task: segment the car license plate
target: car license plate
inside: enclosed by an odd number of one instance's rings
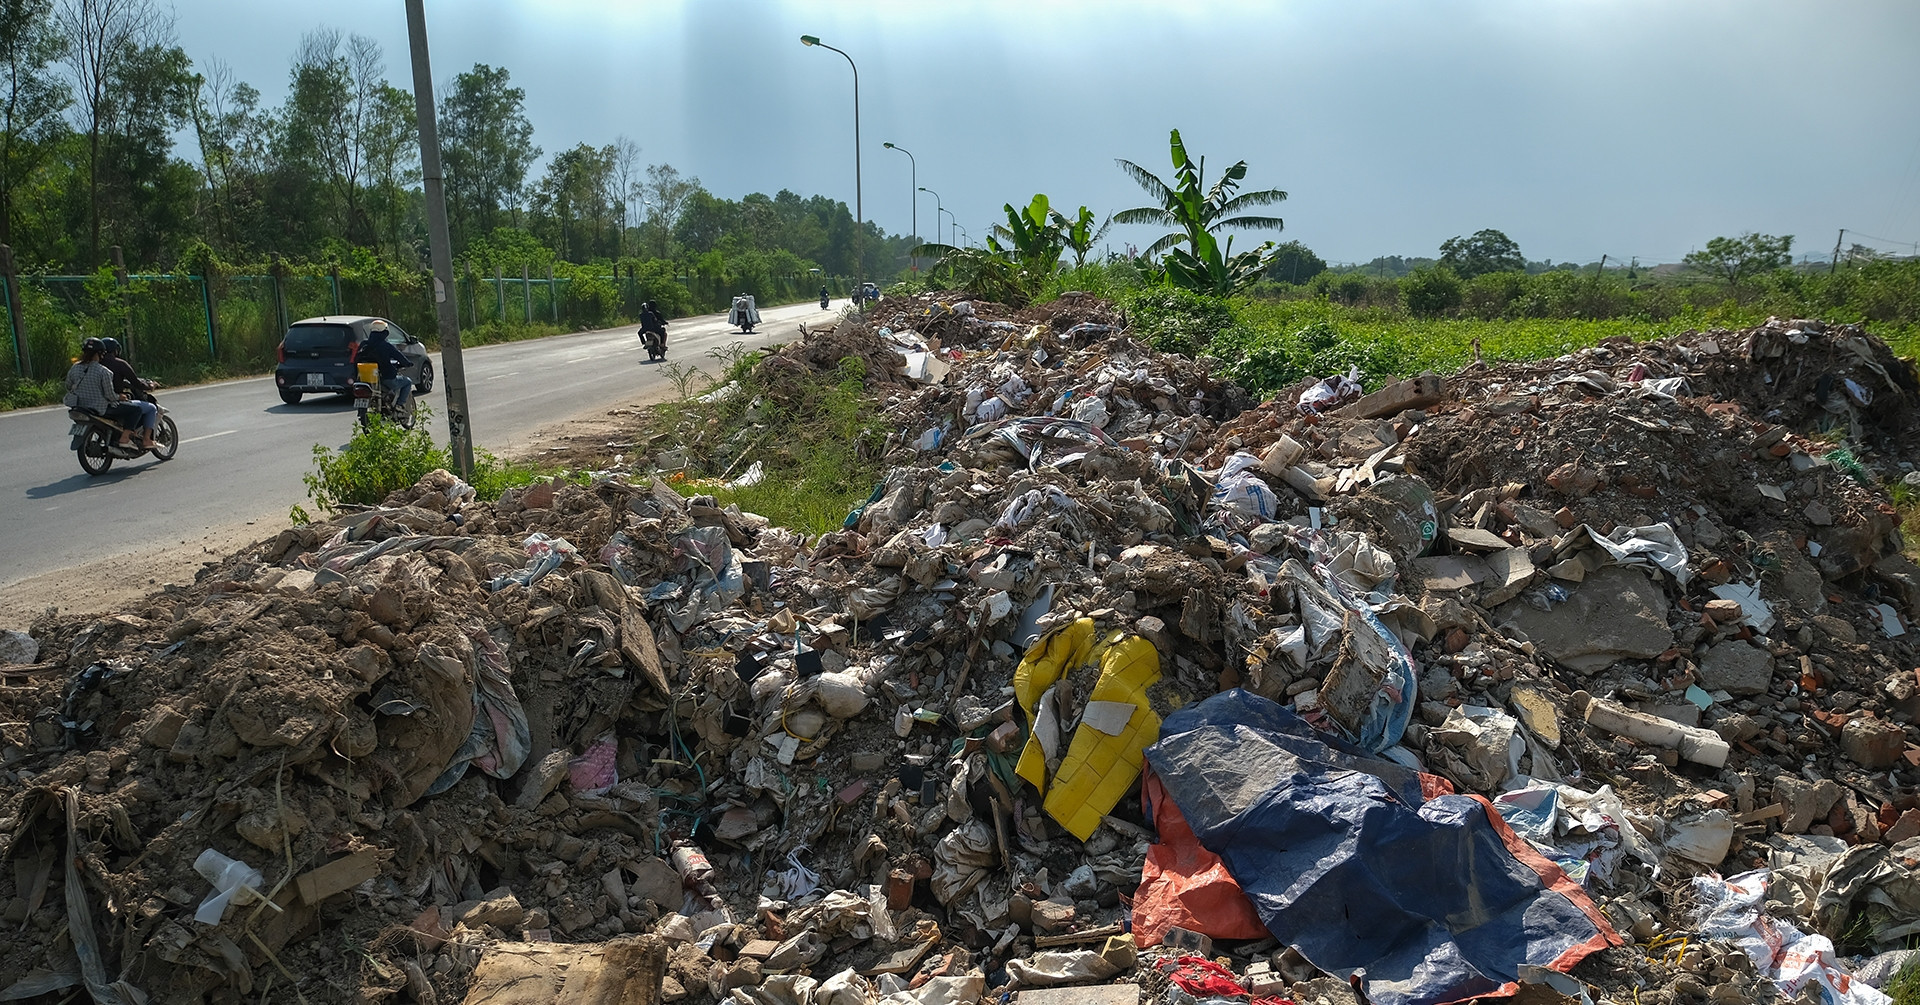
[[[325,384],[325,375],[321,373],[308,373],[306,376],[306,384],[310,386],[320,386]]]

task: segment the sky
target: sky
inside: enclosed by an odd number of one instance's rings
[[[1101,216],[1145,203],[1144,194],[1113,163],[1123,157],[1169,179],[1168,131],[1177,128],[1212,176],[1238,159],[1248,162],[1247,187],[1285,189],[1283,233],[1241,236],[1234,242],[1298,239],[1332,262],[1434,254],[1442,240],[1488,227],[1506,232],[1532,260],[1673,262],[1718,234],[1795,234],[1794,253],[1829,254],[1840,227],[1886,253],[1920,251],[1920,6],[1912,0],[1505,0],[1292,2],[1081,0],[815,0],[426,0],[435,90],[477,62],[506,67],[526,93],[527,115],[545,152],[632,137],[648,163],[668,162],[724,197],[786,189],[856,202],[853,73],[841,55],[799,43],[805,33],[846,51],[859,66],[860,198],[865,216],[889,232],[910,232],[916,179],[977,242],[1009,202],[1022,207],[1038,191],[1069,212],[1084,204]],[[323,4],[229,0],[175,0],[177,39],[198,64],[217,56],[277,105],[300,34],[324,24],[381,42],[395,84],[411,81],[403,0],[336,0]],[[1107,241],[1116,250],[1157,236],[1145,228],[1114,228]],[[935,199],[918,194],[918,234],[935,235]]]

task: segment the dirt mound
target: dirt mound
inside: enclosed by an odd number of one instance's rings
[[[1079,296],[1019,312],[946,295],[891,300],[809,334],[759,364],[774,387],[814,382],[857,357],[891,424],[885,480],[840,530],[810,539],[660,484],[645,450],[588,486],[537,484],[485,505],[443,471],[374,507],[260,541],[181,588],[104,618],[45,618],[0,651],[0,856],[0,903],[20,933],[0,954],[0,985],[51,1002],[86,978],[176,1002],[297,993],[312,1001],[451,1001],[465,994],[647,976],[636,1000],[967,1002],[1047,985],[1133,982],[1156,1002],[1235,985],[1257,994],[1346,995],[1345,968],[1198,913],[1173,927],[1162,881],[1180,830],[1142,805],[1211,772],[1200,765],[1139,781],[1163,719],[1238,700],[1270,722],[1310,723],[1313,743],[1411,806],[1449,791],[1478,794],[1530,864],[1594,909],[1595,945],[1552,966],[1608,994],[1752,1000],[1776,994],[1772,979],[1697,911],[1723,874],[1764,867],[1799,896],[1797,923],[1853,952],[1875,951],[1920,902],[1920,748],[1914,740],[1920,569],[1906,560],[1887,486],[1913,470],[1914,371],[1858,329],[1786,321],[1410,380],[1365,395],[1332,379],[1258,404],[1203,364],[1131,341],[1113,305]]]

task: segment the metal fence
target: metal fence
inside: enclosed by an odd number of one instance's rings
[[[85,337],[121,338],[128,356],[145,371],[173,375],[259,372],[271,366],[284,329],[294,320],[329,314],[367,314],[385,317],[432,344],[438,337],[429,276],[423,273],[401,288],[332,275],[247,275],[133,274],[109,283],[104,276],[24,275],[0,278],[0,332],[6,333],[9,360],[14,376],[47,381],[63,374]],[[631,271],[596,277],[612,285],[617,302],[568,296],[573,279],[521,269],[520,274],[456,275],[453,294],[463,331],[489,323],[541,323],[578,327],[614,324],[636,316],[646,293]],[[723,310],[735,293],[751,293],[767,304],[807,299],[824,283],[838,296],[846,295],[845,279],[807,275],[761,277],[747,281],[696,274],[676,277],[694,311]]]

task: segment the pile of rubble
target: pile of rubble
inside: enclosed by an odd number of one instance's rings
[[[785,348],[759,365],[816,374],[856,355],[893,430],[884,479],[838,530],[812,539],[666,485],[655,453],[579,485],[537,484],[485,504],[444,471],[370,509],[285,532],[130,610],[103,617],[47,617],[0,643],[0,905],[19,934],[0,955],[3,1000],[228,1001],[279,994],[319,1001],[717,1001],[798,1005],[1196,1001],[1440,1002],[1522,991],[1540,1001],[1768,1001],[1822,982],[1865,1004],[1899,957],[1841,958],[1899,948],[1920,925],[1920,662],[1913,645],[1920,589],[1886,491],[1920,461],[1914,370],[1857,329],[1796,320],[1409,379],[1372,392],[1339,374],[1257,404],[1201,362],[1134,343],[1111,305],[1079,296],[1027,311],[933,296],[893,302]]]

